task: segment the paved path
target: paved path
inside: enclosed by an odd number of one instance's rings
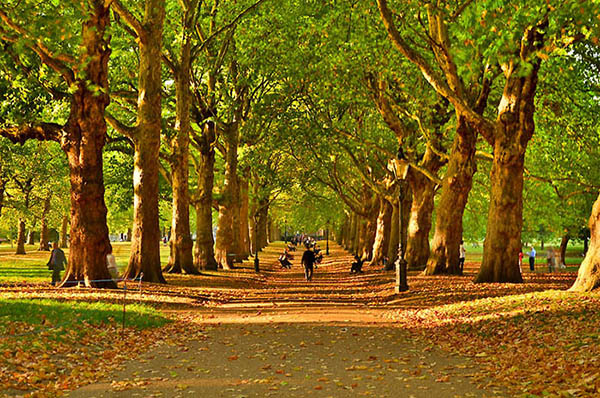
[[[476,371],[466,359],[440,352],[424,343],[413,340],[407,332],[388,322],[382,315],[387,309],[375,302],[382,297],[380,279],[372,272],[357,276],[348,276],[350,256],[336,247],[332,254],[318,270],[314,281],[310,285],[303,281],[296,259],[293,271],[280,271],[273,260],[276,253],[267,251],[263,259],[266,278],[262,288],[253,288],[224,304],[190,310],[179,308],[173,311],[190,325],[189,329],[160,343],[140,358],[126,363],[107,381],[85,387],[71,393],[70,397],[313,397],[350,397],[355,396],[425,398],[488,397],[502,395],[478,389],[470,378]]]

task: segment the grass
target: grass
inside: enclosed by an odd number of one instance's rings
[[[25,282],[32,283],[49,282],[51,279],[51,271],[48,270],[46,265],[50,256],[50,252],[38,251],[38,245],[26,245],[26,255],[15,255],[15,248],[8,244],[2,244],[0,247],[0,282],[18,283]],[[116,258],[119,271],[124,271],[128,262],[130,250],[130,242],[112,242],[113,252]],[[166,265],[169,255],[169,248],[161,243],[161,263]],[[68,258],[69,249],[63,249]]]
[[[0,318],[4,321],[0,326],[0,331],[6,326],[7,322],[17,322],[32,326],[36,326],[66,324],[70,325],[87,323],[96,325],[101,324],[108,324],[121,321],[123,309],[122,305],[97,301],[91,302],[62,301],[47,299],[10,299],[0,298]],[[128,304],[126,308],[126,325],[140,329],[162,326],[168,321],[161,313],[149,306],[137,304]]]
[[[567,249],[565,261],[567,266],[567,271],[577,271],[578,267],[585,258],[581,255],[583,251],[583,246],[579,244],[575,245],[569,245]],[[483,243],[477,243],[477,247],[474,247],[472,242],[468,242],[465,244],[466,254],[466,262],[481,262],[483,255]],[[538,245],[535,245],[536,251],[536,267],[546,267],[546,259],[547,253],[546,249],[549,245],[546,245],[544,251]],[[528,259],[527,252],[531,249],[528,247],[523,247],[524,255],[523,262],[525,267],[528,268]],[[558,244],[551,244],[550,246],[557,250],[558,250],[559,246]]]

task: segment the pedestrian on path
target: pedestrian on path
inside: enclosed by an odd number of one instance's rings
[[[54,286],[61,281],[61,277],[60,272],[65,269],[64,265],[67,263],[65,254],[64,254],[63,250],[59,248],[58,242],[53,242],[53,249],[50,258],[48,262],[48,269],[53,271],[52,274],[52,280],[51,284]]]
[[[304,266],[305,272],[305,276],[307,281],[311,281],[312,280],[314,264],[316,260],[315,253],[309,248],[307,248],[305,252],[304,252],[301,260],[301,264]]]
[[[112,246],[109,246],[109,252],[107,255],[107,267],[112,279],[117,281],[118,277],[118,270],[115,257],[113,253]]]
[[[462,239],[460,244],[459,251],[459,261],[460,273],[462,274],[463,272],[466,255],[466,251],[464,246],[464,242]]]
[[[530,271],[533,272],[535,271],[535,262],[536,252],[532,244],[531,249],[531,251],[527,253],[529,257]]]

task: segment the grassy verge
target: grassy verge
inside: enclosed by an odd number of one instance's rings
[[[122,305],[98,301],[90,302],[65,301],[46,299],[12,299],[0,298],[0,390],[15,395],[50,397],[60,396],[68,390],[83,384],[95,381],[107,375],[121,361],[135,356],[158,338],[162,327],[171,321],[150,306],[129,303],[126,308],[126,329],[121,329]]]

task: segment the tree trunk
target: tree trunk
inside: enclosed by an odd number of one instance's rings
[[[30,245],[34,245],[35,243],[35,239],[36,233],[32,228],[30,231],[29,229],[27,236],[27,240],[26,244]],[[35,227],[35,222],[34,225],[33,227]]]
[[[109,102],[108,83],[109,37],[106,33],[110,19],[110,11],[103,1],[95,0],[91,18],[83,23],[83,45],[86,51],[85,57],[88,61],[85,66],[86,78],[78,82],[78,89],[73,96],[70,116],[65,129],[68,138],[62,140],[62,147],[67,155],[70,171],[71,195],[70,246],[68,264],[61,287],[73,286],[82,283],[86,286],[116,288],[116,284],[111,279],[107,267],[106,259],[110,246],[106,216],[107,210],[104,200],[103,163],[102,156],[106,135],[105,109]],[[90,90],[94,86],[102,88],[102,90]]]
[[[268,214],[269,208],[268,199],[261,199],[258,203],[257,231],[257,244],[258,250],[262,250],[264,248],[268,245]]]
[[[158,209],[159,153],[162,124],[161,109],[161,63],[162,37],[165,12],[164,0],[147,0],[143,23],[146,35],[145,40],[139,40],[139,68],[137,125],[134,140],[134,203],[131,252],[128,266],[124,276],[137,279],[143,272],[143,280],[149,282],[166,283],[162,273],[160,258],[160,234]]]
[[[2,167],[0,163],[0,218],[2,215],[2,213],[5,195],[6,183],[3,177],[2,172]]]
[[[411,169],[408,180],[412,190],[413,199],[409,214],[407,246],[406,251],[406,260],[408,265],[408,269],[417,270],[422,270],[426,267],[429,256],[429,235],[432,223],[432,217],[434,206],[435,183],[418,171]]]
[[[570,235],[566,234],[562,236],[560,246],[560,255],[559,264],[566,265],[566,251],[568,243],[570,239]]]
[[[47,217],[50,210],[51,196],[49,195],[44,201],[44,206],[41,219],[41,225],[40,238],[39,251],[49,251],[48,237],[49,233],[47,223]]]
[[[394,270],[394,264],[398,257],[399,233],[399,211],[398,200],[392,203],[392,210],[390,230],[390,235],[387,255],[388,257],[388,262],[386,266],[386,270]]]
[[[26,227],[25,222],[23,219],[19,219],[18,227],[18,231],[16,249],[16,254],[26,254],[25,248],[26,232]]]
[[[61,232],[59,242],[59,247],[62,248],[67,248],[68,246],[68,242],[67,235],[69,223],[69,219],[68,215],[64,215],[62,218],[61,227]]]
[[[170,260],[164,271],[171,273],[178,273],[199,274],[194,264],[193,253],[193,242],[191,238],[189,215],[190,200],[189,189],[189,150],[191,126],[190,115],[191,94],[190,89],[191,42],[188,36],[182,44],[180,65],[175,74],[176,100],[176,119],[175,126],[176,134],[171,143],[172,148],[171,161],[172,189],[172,221],[170,243],[171,252]]]
[[[239,138],[239,133],[236,126],[229,126],[223,135],[226,144],[225,175],[223,187],[222,196],[219,202],[219,209],[218,226],[216,238],[215,257],[218,264],[225,269],[232,269],[237,250],[239,246],[237,239],[239,239],[239,229],[235,221],[239,219],[239,189],[237,173],[237,154]]]
[[[591,291],[600,287],[600,194],[593,206],[591,215],[589,220],[590,236],[590,244],[585,258],[579,268],[577,279],[569,290],[577,292],[584,292]]]
[[[442,191],[436,212],[436,225],[429,258],[424,274],[428,275],[446,274],[460,274],[459,260],[459,249],[463,231],[462,221],[464,210],[472,184],[472,177],[476,170],[475,156],[476,132],[468,126],[464,118],[457,115],[457,133],[454,140],[447,169],[442,184]]]
[[[204,132],[197,143],[199,147],[199,153],[196,173],[198,181],[198,190],[195,202],[196,214],[196,244],[194,254],[194,262],[197,269],[206,270],[217,270],[218,265],[215,259],[214,252],[213,228],[212,217],[214,174],[215,151],[213,145],[216,139],[215,125],[213,122],[209,122],[204,125]]]
[[[376,237],[379,208],[380,201],[375,197],[373,199],[374,202],[369,212],[369,216],[366,220],[364,244],[362,248],[361,258],[366,261],[372,260],[373,256],[373,248]]]
[[[241,259],[244,260],[248,259],[250,252],[249,218],[249,198],[248,194],[249,188],[248,180],[245,178],[239,178],[240,192],[240,200],[241,204],[240,209],[240,220],[239,224],[240,244],[241,245],[239,251],[241,255]]]
[[[386,257],[388,253],[391,229],[391,220],[393,209],[391,203],[387,200],[383,198],[380,198],[380,207],[377,219],[377,225],[375,239],[373,246],[373,254],[371,262],[371,265],[381,265],[385,256]]]

